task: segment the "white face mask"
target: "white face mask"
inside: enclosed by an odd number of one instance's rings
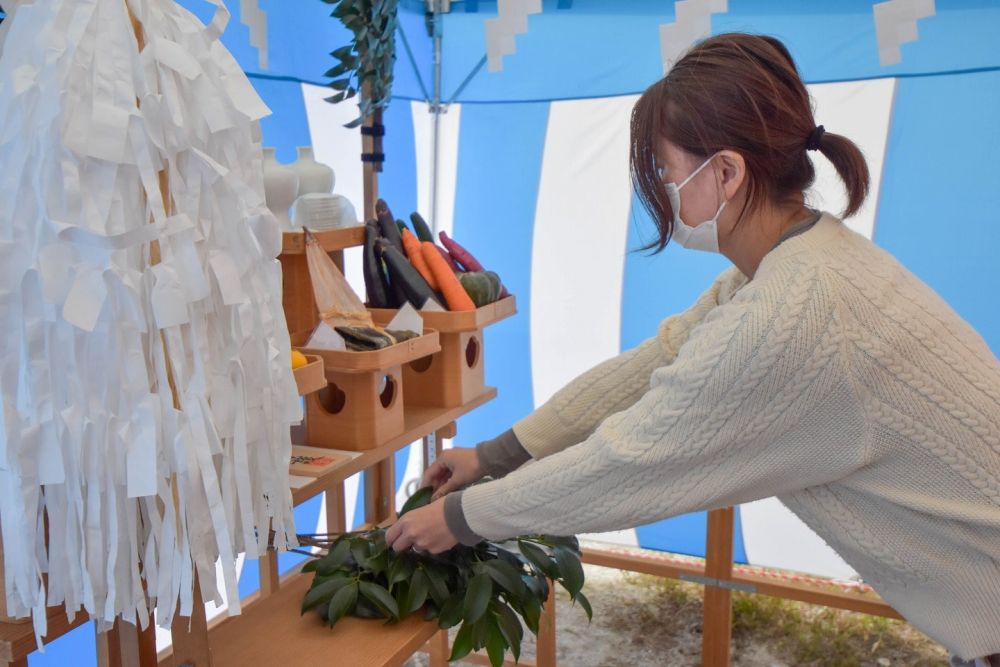
[[[682,221],[680,214],[680,189],[685,185],[718,155],[716,152],[679,184],[672,183],[666,183],[665,187],[673,212],[673,232],[671,238],[684,248],[719,253],[719,242],[717,224],[718,217],[726,206],[727,200],[722,203],[712,218],[693,227],[686,224]]]

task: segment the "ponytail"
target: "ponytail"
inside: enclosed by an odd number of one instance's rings
[[[863,204],[869,192],[870,186],[870,175],[865,159],[861,151],[854,142],[844,136],[825,132],[818,137],[817,148],[833,165],[842,181],[846,191],[848,202],[842,217],[849,217],[857,213]]]

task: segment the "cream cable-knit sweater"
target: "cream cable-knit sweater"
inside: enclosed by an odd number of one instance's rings
[[[468,488],[460,499],[466,520],[473,532],[494,540],[529,533],[575,534],[625,528],[692,511],[727,506],[775,495],[808,524],[914,625],[965,659],[1000,652],[1000,365],[983,340],[933,292],[885,252],[826,213],[813,228],[770,251],[750,283],[735,268],[723,273],[690,310],[663,322],[657,337],[581,376],[513,428],[521,443],[537,460],[499,480]]]

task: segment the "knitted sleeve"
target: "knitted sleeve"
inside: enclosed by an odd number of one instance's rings
[[[491,540],[532,533],[573,534],[626,528],[695,510],[726,506],[833,481],[864,465],[866,434],[860,403],[845,365],[840,327],[828,292],[814,267],[790,269],[764,286],[749,285],[730,302],[714,309],[692,332],[672,363],[654,371],[650,389],[630,407],[609,417],[586,441],[524,467],[499,480],[466,489],[461,500],[470,530]],[[829,434],[830,442],[815,434]]]
[[[746,282],[745,277],[734,267],[721,274],[688,310],[668,318],[661,323],[657,336],[618,356],[603,362],[579,376],[555,394],[546,403],[512,427],[518,440],[534,459],[539,459],[583,441],[609,416],[633,405],[649,390],[651,373],[656,369],[671,364],[691,331],[712,309],[729,300],[734,292]]]

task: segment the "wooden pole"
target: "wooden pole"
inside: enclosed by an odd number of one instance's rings
[[[536,667],[556,667],[557,656],[556,635],[556,583],[550,579],[549,584],[549,596],[543,607],[539,622],[539,630],[536,640]]]
[[[731,589],[707,584],[704,597],[702,664],[706,667],[724,667],[729,666],[731,630]],[[708,578],[725,582],[731,581],[732,571],[734,516],[734,511],[732,507],[710,511],[708,515],[706,561],[706,574]]]
[[[200,587],[195,573],[193,597],[193,612],[190,619],[176,616],[171,627],[174,664],[195,667],[211,667],[211,655],[208,643],[208,631],[204,604],[200,592]],[[170,216],[172,209],[172,203],[169,193],[168,171],[164,169],[158,175],[160,195],[165,212]],[[175,408],[180,408],[177,389],[172,372],[165,340],[161,333],[161,343],[164,347],[164,352],[168,381]],[[126,3],[126,8],[140,53],[144,48],[145,40],[143,27]],[[159,242],[155,240],[150,243],[150,265],[157,265],[161,260]],[[171,481],[176,504],[176,479]],[[141,106],[138,99],[137,107]]]

